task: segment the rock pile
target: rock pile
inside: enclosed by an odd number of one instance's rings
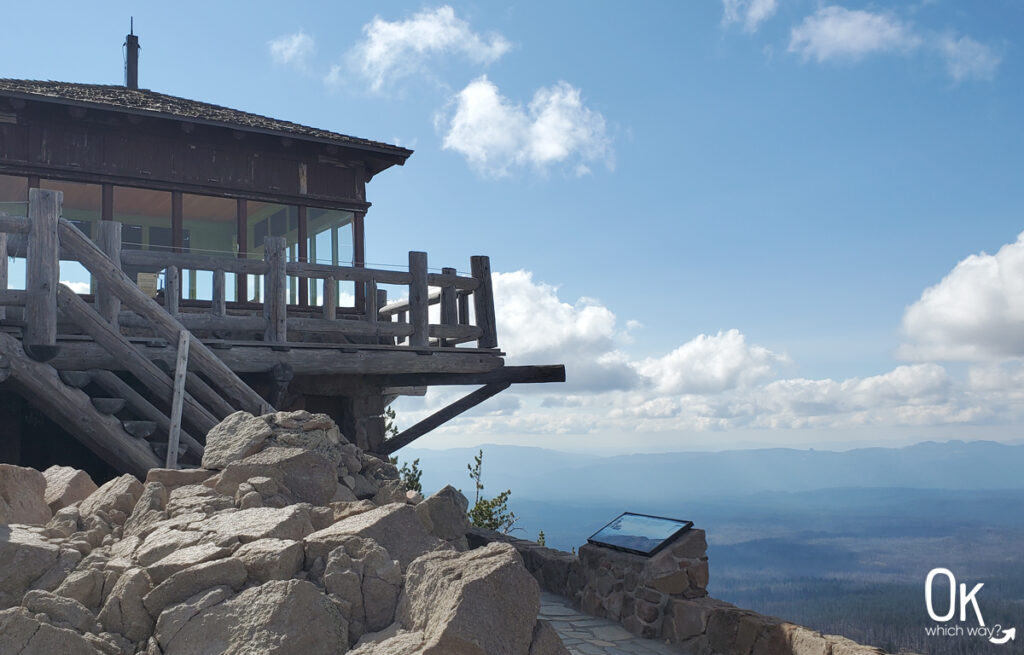
[[[394,466],[349,444],[328,416],[299,411],[256,417],[239,411],[210,431],[200,470],[151,470],[144,484],[128,474],[96,487],[82,471],[56,466],[44,472],[0,464],[0,655],[70,653],[89,655],[188,655],[260,653],[423,655],[564,655],[568,653],[548,624],[538,621],[539,589],[512,545],[498,543],[467,551],[466,498],[450,486],[425,500],[405,489]]]

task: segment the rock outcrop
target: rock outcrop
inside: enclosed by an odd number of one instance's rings
[[[260,417],[237,411],[208,433],[202,470],[152,469],[144,484],[128,474],[96,487],[84,472],[55,466],[45,473],[0,464],[0,654],[75,653],[112,655],[319,654],[359,653],[560,655],[565,651],[551,627],[537,621],[539,588],[512,547],[501,545],[466,552],[466,499],[450,486],[426,499],[406,491],[394,466],[365,453],[347,441],[327,415],[284,411]]]

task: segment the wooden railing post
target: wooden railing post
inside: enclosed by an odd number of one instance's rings
[[[324,290],[323,303],[323,318],[327,320],[335,320],[337,307],[337,284],[336,280],[332,275],[324,279],[323,286]]]
[[[61,213],[63,192],[34,188],[29,190],[29,214],[30,224],[27,249],[25,322],[23,346],[29,356],[38,361],[46,361],[56,355],[57,313],[56,297],[59,280],[59,244],[57,228]]]
[[[442,325],[456,325],[458,321],[457,295],[456,288],[452,285],[446,285],[441,289],[440,308],[440,317]],[[453,268],[442,268],[442,275],[457,275],[457,270]],[[452,345],[448,340],[443,339],[439,342],[442,347]]]
[[[173,386],[172,404],[165,467],[171,469],[178,469],[178,462],[179,443],[181,428],[183,403],[185,392],[185,386],[187,371],[189,347],[191,340],[191,333],[187,330],[182,330],[179,337]]]
[[[226,275],[224,269],[215,269],[213,273],[212,296],[212,315],[221,317],[226,316]]]
[[[177,266],[170,265],[165,270],[165,307],[168,313],[172,316],[177,317],[179,313],[180,283],[180,272]]]
[[[0,292],[8,290],[8,259],[7,244],[8,234],[5,232],[0,232]],[[0,320],[6,319],[6,306],[0,306]]]
[[[489,258],[486,256],[472,256],[471,261],[472,276],[478,280],[479,284],[473,295],[476,324],[483,331],[477,344],[481,348],[496,348],[497,344],[494,303]]]
[[[264,316],[268,321],[264,339],[269,342],[287,342],[287,308],[286,241],[284,237],[265,237],[265,260],[269,266],[265,277],[264,310]]]
[[[122,231],[122,223],[113,221],[101,221],[98,225],[98,244],[100,248],[112,261],[116,267],[121,267]],[[111,290],[108,284],[97,281],[97,308],[102,317],[114,327],[118,327],[118,317],[121,306],[121,301]]]
[[[365,315],[366,320],[370,322],[377,322],[378,318],[378,298],[376,281],[371,279],[365,283],[365,304],[366,308]]]
[[[408,344],[414,347],[424,347],[428,345],[429,333],[429,323],[428,314],[429,304],[427,278],[427,253],[423,252],[411,251],[409,255],[409,267],[412,278],[409,288],[409,318],[413,331]]]

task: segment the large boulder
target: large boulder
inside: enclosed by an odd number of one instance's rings
[[[99,622],[108,631],[120,634],[134,641],[146,640],[153,631],[154,622],[143,602],[144,597],[151,591],[151,582],[145,570],[135,568],[121,574],[98,615]]]
[[[52,625],[33,615],[30,611],[23,608],[13,608],[0,612],[0,655],[103,655],[103,651],[94,646],[92,641],[75,630]]]
[[[448,546],[425,531],[412,506],[394,503],[343,519],[325,529],[309,535],[305,540],[307,569],[319,558],[325,558],[332,550],[346,541],[348,536],[358,536],[373,540],[383,547],[391,556],[400,562],[403,570],[416,558],[430,551]]]
[[[314,531],[308,508],[302,505],[292,505],[284,508],[274,508],[262,507],[221,513],[189,525],[189,529],[210,533],[214,533],[227,537],[235,537],[243,543],[267,538],[284,539],[299,541]]]
[[[208,432],[202,460],[202,468],[209,470],[217,470],[225,468],[230,463],[241,460],[259,451],[273,432],[265,420],[243,411],[238,411],[231,414]]]
[[[374,541],[356,536],[348,536],[329,554],[324,575],[324,587],[326,591],[349,603],[349,636],[353,642],[366,632],[380,631],[392,623],[402,583],[402,575],[399,562],[391,559],[387,551]]]
[[[405,586],[397,612],[398,620],[405,629],[423,634],[422,655],[448,653],[463,655],[528,655],[540,606],[539,588],[533,577],[527,572],[514,548],[510,544],[494,543],[485,547],[464,553],[449,551],[433,551],[412,562],[407,571]]]
[[[20,523],[25,524],[45,524],[52,518],[52,513],[45,500],[47,483],[43,475],[35,469],[0,463],[0,524]]]
[[[470,527],[467,515],[468,501],[463,494],[449,484],[422,502],[415,506],[416,513],[429,533],[455,546],[460,550],[467,550],[466,535]]]
[[[233,496],[238,490],[239,485],[252,478],[263,477],[269,478],[289,490],[292,502],[306,502],[316,505],[327,505],[334,498],[338,485],[338,473],[335,465],[317,452],[298,447],[284,446],[271,446],[240,461],[231,463],[216,477],[208,481],[218,492]]]
[[[168,606],[179,603],[204,590],[217,586],[225,585],[237,590],[242,587],[247,577],[245,566],[239,559],[227,558],[201,563],[177,572],[152,589],[143,599],[143,603],[151,616],[156,617]]]
[[[133,476],[128,473],[107,482],[83,500],[79,507],[80,515],[84,518],[101,511],[105,514],[111,514],[112,510],[128,519],[143,492],[143,485]]]
[[[46,482],[45,501],[53,513],[76,502],[81,501],[97,490],[97,486],[86,472],[72,467],[55,465],[42,472]]]
[[[39,530],[20,525],[0,525],[0,609],[5,609],[18,604],[22,596],[32,583],[56,565],[61,554],[60,547],[44,539]]]
[[[293,540],[270,538],[263,538],[242,545],[233,555],[243,562],[250,580],[254,580],[262,583],[272,580],[285,580],[291,578],[302,569],[304,558],[304,550],[301,542]]]
[[[245,590],[234,597],[197,613],[161,645],[164,655],[282,655],[298,653],[302,655],[335,655],[345,652],[348,643],[347,624],[341,607],[309,582],[296,580],[270,582]]]

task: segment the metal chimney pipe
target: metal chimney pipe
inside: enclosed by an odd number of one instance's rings
[[[138,89],[138,73],[139,43],[138,36],[133,35],[133,25],[131,33],[126,36],[126,41],[125,45],[127,50],[126,57],[126,87],[130,89]]]

